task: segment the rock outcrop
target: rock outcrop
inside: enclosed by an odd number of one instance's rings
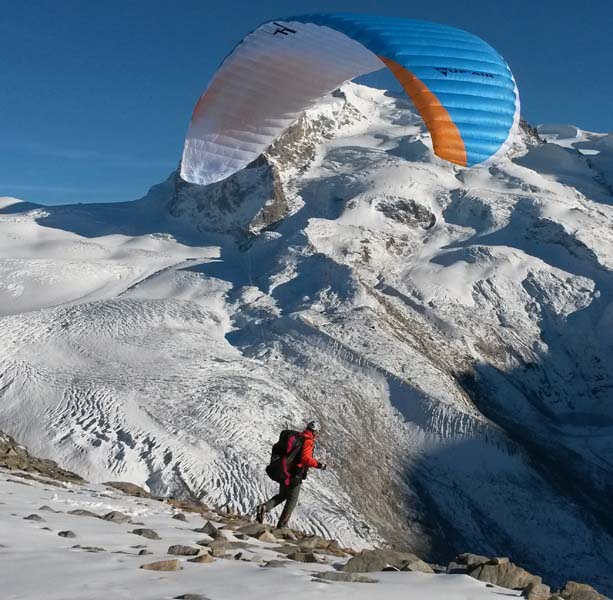
[[[81,482],[85,481],[79,475],[63,469],[54,461],[47,459],[40,459],[32,456],[24,446],[18,443],[10,436],[0,431],[0,468],[4,468],[14,471],[21,471],[29,473],[33,473],[51,479],[64,482]]]

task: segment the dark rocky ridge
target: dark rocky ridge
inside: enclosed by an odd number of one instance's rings
[[[4,468],[12,471],[18,471],[31,473],[63,482],[69,482],[80,483],[85,481],[79,475],[63,469],[57,465],[57,463],[48,459],[40,459],[31,455],[26,448],[18,443],[10,436],[0,431],[0,468]]]

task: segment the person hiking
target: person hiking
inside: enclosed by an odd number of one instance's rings
[[[257,506],[256,511],[256,519],[259,523],[263,523],[265,514],[283,502],[286,502],[277,525],[278,529],[286,527],[293,511],[297,504],[302,482],[307,476],[309,468],[327,469],[327,465],[313,457],[313,450],[318,436],[322,428],[318,421],[310,421],[302,433],[289,430],[283,431],[278,442],[273,447],[271,463],[267,468],[267,472],[272,479],[279,482],[279,492],[266,502]]]

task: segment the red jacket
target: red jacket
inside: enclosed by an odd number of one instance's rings
[[[302,434],[304,440],[301,452],[300,461],[297,466],[300,467],[315,468],[319,468],[319,463],[313,456],[313,451],[315,444],[314,433],[309,430],[305,430]]]

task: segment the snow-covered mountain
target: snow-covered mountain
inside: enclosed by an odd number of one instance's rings
[[[507,555],[556,584],[561,576],[588,581],[605,591],[613,591],[613,521],[610,511],[613,477],[613,135],[590,134],[568,127],[524,128],[510,156],[489,167],[463,170],[434,157],[427,132],[405,98],[349,83],[310,110],[255,164],[225,181],[204,188],[181,182],[175,172],[140,201],[121,204],[38,206],[6,197],[0,201],[0,427],[38,454],[48,456],[91,480],[128,479],[160,493],[194,493],[212,503],[250,510],[275,488],[262,471],[279,430],[317,417],[325,426],[320,452],[332,468],[309,476],[296,519],[297,525],[357,546],[386,541],[437,561],[467,550],[488,555]]]

